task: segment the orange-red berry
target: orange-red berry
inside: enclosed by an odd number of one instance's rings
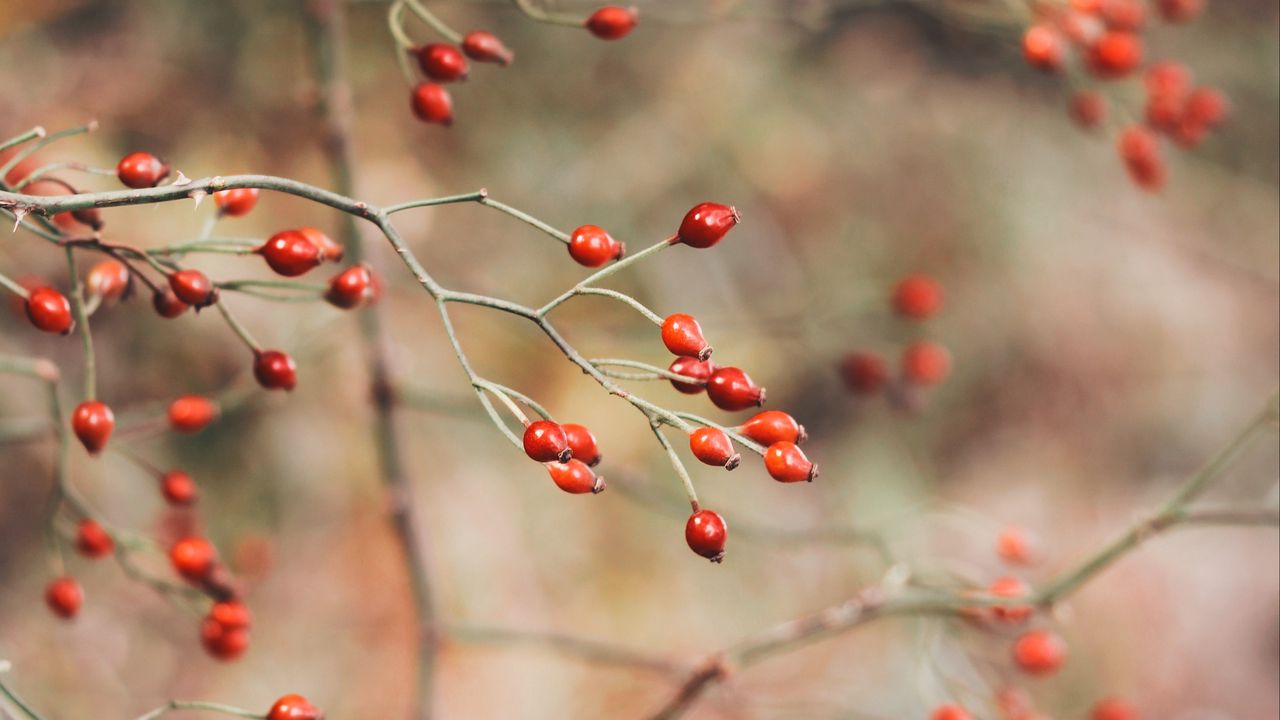
[[[737,428],[741,434],[765,446],[783,441],[800,444],[808,437],[804,428],[792,416],[785,412],[776,410],[769,410],[758,413]]]
[[[238,601],[222,601],[213,605],[201,624],[201,637],[202,645],[211,656],[221,661],[231,661],[242,655],[247,649],[250,643],[249,630],[252,620],[251,614],[247,607]]]
[[[559,488],[566,492],[573,494],[600,493],[605,489],[604,480],[596,475],[588,465],[580,460],[574,458],[564,462],[547,462],[546,466],[552,479]]]
[[[624,8],[613,6],[607,6],[598,9],[590,15],[584,23],[586,27],[595,37],[606,40],[616,40],[624,37],[632,31],[637,24],[638,14],[634,8]]]
[[[29,291],[25,304],[25,310],[28,318],[35,327],[45,332],[65,335],[70,333],[74,325],[69,300],[61,293],[49,287],[39,287]]]
[[[893,290],[892,301],[895,310],[900,314],[913,319],[927,319],[939,311],[943,302],[943,291],[941,285],[931,277],[919,274],[905,276],[899,281]]]
[[[122,157],[117,166],[117,175],[120,181],[128,187],[137,189],[154,187],[170,173],[170,167],[156,156],[146,152],[134,152]]]
[[[742,220],[736,208],[717,203],[705,202],[692,207],[685,215],[678,230],[675,241],[699,249],[709,248],[719,243],[728,232]]]
[[[217,565],[217,552],[211,543],[201,537],[185,537],[176,542],[170,549],[169,554],[171,563],[175,570],[185,579],[195,582],[201,581],[209,577]]]
[[[345,247],[331,238],[326,234],[315,227],[305,226],[295,230],[300,233],[320,250],[322,261],[335,262],[341,261],[345,254]]]
[[[1102,79],[1114,79],[1124,77],[1139,67],[1143,58],[1143,44],[1140,37],[1128,31],[1113,30],[1105,33],[1088,48],[1085,56],[1086,64],[1092,74]]]
[[[436,83],[424,82],[417,85],[413,90],[411,96],[411,108],[418,119],[424,122],[450,126],[453,121],[453,110],[451,97],[446,89]]]
[[[593,225],[584,225],[575,229],[571,235],[568,245],[568,253],[579,264],[588,267],[599,267],[611,261],[621,259],[625,252],[625,245],[611,237],[605,230]]]
[[[163,474],[160,479],[161,490],[162,494],[168,503],[175,506],[186,506],[194,503],[198,496],[198,490],[193,478],[185,472],[178,470],[172,470]]]
[[[431,43],[418,48],[414,52],[420,68],[427,77],[436,83],[445,83],[466,80],[468,72],[468,63],[461,50],[451,45],[443,43]]]
[[[847,389],[854,394],[867,395],[876,393],[889,380],[889,370],[886,361],[879,354],[863,351],[855,351],[847,354],[842,360],[840,366],[840,373]]]
[[[320,249],[299,230],[286,230],[277,233],[269,238],[263,245],[255,250],[276,273],[288,277],[300,276],[322,263],[324,258]]]
[[[1134,705],[1119,697],[1109,697],[1098,701],[1094,706],[1090,716],[1090,720],[1139,720],[1139,714],[1137,709]]]
[[[787,483],[813,481],[819,474],[818,466],[808,460],[801,449],[794,442],[780,441],[769,446],[765,452],[764,461],[767,472],[777,481]]]
[[[170,426],[177,431],[187,433],[194,433],[200,431],[216,418],[218,414],[218,405],[213,401],[200,395],[185,395],[177,398],[169,406],[167,415]]]
[[[461,45],[462,50],[470,59],[480,62],[496,63],[502,66],[510,65],[514,57],[513,53],[493,34],[485,31],[471,31],[463,39]]]
[[[75,545],[79,553],[89,558],[99,558],[111,554],[114,548],[114,543],[111,537],[99,523],[91,519],[85,518],[77,525]]]
[[[89,271],[86,276],[85,285],[89,294],[98,296],[104,299],[117,299],[124,295],[130,285],[130,274],[128,268],[122,263],[113,259],[97,262]]]
[[[1100,16],[1110,29],[1134,32],[1139,31],[1146,22],[1146,6],[1142,0],[1106,0],[1102,4]]]
[[[221,215],[233,217],[240,217],[248,214],[256,205],[260,191],[256,188],[234,188],[213,193],[214,202],[219,209]]]
[[[71,417],[71,425],[74,433],[89,453],[96,455],[104,449],[114,428],[114,415],[110,407],[101,401],[91,400],[80,403],[74,410]]]
[[[964,709],[958,705],[948,704],[936,708],[930,717],[930,720],[971,720],[971,715]]]
[[[724,558],[727,536],[727,526],[724,518],[714,511],[704,509],[693,513],[689,518],[686,524],[685,535],[688,546],[696,553],[718,564]]]
[[[1065,661],[1067,653],[1066,642],[1056,633],[1046,630],[1033,630],[1025,633],[1017,639],[1013,647],[1013,658],[1017,665],[1026,672],[1036,675],[1046,675],[1057,671]]]
[[[701,361],[691,357],[679,357],[670,364],[667,371],[686,377],[692,378],[698,382],[686,382],[672,379],[671,383],[676,390],[685,394],[697,394],[704,391],[709,378],[717,367],[710,361]]]
[[[366,264],[362,263],[346,269],[331,278],[328,289],[325,294],[326,301],[339,308],[350,309],[357,307],[371,296],[373,279],[371,268]]]
[[[755,384],[745,372],[735,367],[723,367],[713,371],[708,379],[707,392],[710,399],[718,408],[728,411],[738,411],[762,405],[766,396],[765,389]]]
[[[1131,125],[1122,132],[1117,142],[1117,151],[1123,161],[1132,180],[1141,188],[1154,191],[1163,187],[1166,177],[1166,167],[1160,151],[1158,139],[1149,129],[1138,125]]]
[[[266,350],[255,353],[253,368],[253,373],[260,386],[266,389],[282,389],[290,392],[296,385],[296,366],[292,358],[286,353],[276,350]]]
[[[52,581],[46,586],[45,595],[46,604],[54,614],[63,619],[71,619],[78,613],[83,603],[84,597],[83,590],[77,581],[69,577],[61,577]]]
[[[1048,72],[1054,72],[1062,68],[1064,52],[1062,37],[1056,30],[1046,25],[1037,24],[1029,27],[1024,33],[1022,39],[1022,49],[1025,60],[1031,67]]]
[[[689,445],[694,456],[703,463],[714,466],[721,466],[729,470],[736,468],[740,462],[740,456],[734,449],[732,441],[726,433],[716,428],[702,427],[691,432],[689,436]]]
[[[527,425],[523,434],[522,442],[524,450],[531,459],[540,462],[566,462],[571,456],[571,451],[565,431],[559,424],[549,420],[538,420]]]
[[[290,694],[279,698],[267,714],[267,720],[323,720],[324,714],[320,709],[312,704],[303,696],[296,694]]]
[[[991,595],[1012,598],[1025,598],[1030,595],[1030,588],[1020,579],[1008,575],[997,579],[991,585],[988,590]],[[1017,623],[1025,621],[1033,613],[1033,608],[1029,605],[998,605],[991,608],[992,613],[995,618],[1010,623]]]
[[[661,336],[664,344],[670,352],[677,356],[692,357],[704,361],[708,359],[712,353],[712,348],[705,339],[699,324],[693,316],[681,313],[669,315],[663,322],[661,328]]]
[[[603,457],[594,434],[585,425],[570,423],[560,425],[565,434],[571,453],[572,458],[577,459],[592,467],[597,466]]]
[[[176,297],[184,303],[199,309],[215,302],[218,295],[217,290],[212,281],[201,271],[194,269],[185,269],[169,274],[169,284]]]
[[[160,316],[169,319],[176,318],[185,312],[190,306],[178,298],[171,287],[166,285],[157,289],[152,298],[153,307]]]
[[[918,341],[908,346],[903,350],[900,362],[903,376],[910,382],[921,385],[932,385],[942,382],[950,373],[951,361],[949,352],[941,345],[928,341]]]
[[[996,539],[996,554],[1005,562],[1017,565],[1027,565],[1034,563],[1037,552],[1033,541],[1021,527],[1011,526],[1001,530]]]

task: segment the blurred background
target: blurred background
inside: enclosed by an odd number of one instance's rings
[[[702,501],[730,522],[728,559],[715,567],[686,549],[681,487],[639,413],[598,389],[526,323],[472,307],[454,312],[461,339],[480,373],[532,395],[563,420],[588,424],[600,438],[610,490],[599,496],[566,496],[495,431],[471,396],[427,297],[377,244],[396,380],[432,398],[437,410],[399,413],[438,609],[445,622],[580,634],[685,664],[780,622],[843,600],[883,576],[885,564],[867,544],[821,539],[835,528],[872,530],[915,572],[987,582],[1006,571],[992,550],[1001,527],[1022,525],[1038,540],[1044,560],[1021,575],[1034,584],[1072,566],[1154,506],[1253,417],[1277,384],[1280,203],[1278,12],[1275,2],[1212,2],[1197,23],[1148,31],[1151,58],[1177,57],[1232,98],[1233,121],[1194,152],[1169,151],[1170,185],[1158,196],[1136,190],[1113,152],[1115,128],[1140,112],[1139,79],[1106,88],[1123,108],[1106,132],[1082,132],[1066,117],[1067,84],[1026,69],[1017,51],[1018,26],[975,28],[931,4],[640,0],[641,24],[625,41],[603,44],[582,30],[534,24],[505,2],[430,2],[455,28],[491,28],[517,53],[512,67],[473,66],[470,82],[454,87],[455,126],[426,126],[413,119],[381,2],[350,2],[348,31],[358,197],[380,204],[481,189],[564,229],[593,222],[637,249],[671,234],[687,208],[706,199],[736,204],[745,222],[714,251],[671,250],[610,281],[657,310],[697,315],[722,361],[741,366],[810,431],[806,452],[824,471],[813,485],[781,486],[750,455],[734,474],[691,465]],[[197,617],[126,578],[112,562],[69,561],[88,598],[75,623],[57,621],[39,601],[48,578],[41,512],[51,479],[51,442],[4,445],[0,489],[0,655],[15,665],[7,679],[50,718],[133,717],[173,696],[265,708],[284,691],[302,692],[337,718],[406,718],[414,684],[413,611],[374,456],[363,354],[354,316],[324,305],[274,304],[228,294],[228,301],[262,342],[297,355],[300,385],[291,395],[263,393],[198,436],[140,435],[118,441],[160,466],[188,469],[204,492],[195,518],[172,518],[148,475],[118,453],[93,461],[75,447],[72,479],[113,524],[166,538],[176,523],[199,522],[246,583],[255,621],[251,652],[227,666],[200,651]],[[97,120],[100,130],[56,145],[40,157],[111,167],[125,151],[150,149],[191,177],[260,171],[330,186],[301,2],[7,1],[0,9],[0,136]],[[1156,537],[1067,601],[1058,616],[1073,657],[1055,678],[1025,683],[1048,715],[1078,719],[1104,693],[1128,696],[1151,718],[1274,718],[1279,714],[1278,541],[1273,529],[1201,529]],[[935,704],[958,697],[982,717],[996,717],[982,688],[1018,679],[1007,661],[1009,637],[942,620],[890,619],[733,674],[693,709],[695,718],[924,718]],[[568,658],[538,647],[457,643],[442,649],[437,704],[442,718],[644,717],[669,697],[678,677]],[[244,387],[250,358],[214,312],[162,321],[142,296],[95,315],[100,397],[120,411],[161,407],[175,396]],[[585,275],[557,243],[511,218],[471,205],[405,212],[396,222],[417,255],[446,286],[540,305]],[[944,343],[955,361],[952,377],[909,408],[844,393],[837,367],[846,352],[872,349],[890,359],[918,336]],[[587,355],[669,362],[651,327],[606,298],[581,298],[557,311],[561,330]],[[194,238],[213,207],[181,204],[108,210],[104,238],[151,247]],[[338,235],[337,212],[266,192],[253,214],[221,223],[218,233],[252,238],[308,223]],[[1276,436],[1268,433],[1213,492],[1212,501],[1253,506],[1278,502]],[[47,335],[4,312],[0,353],[50,356],[65,370],[64,398],[79,394],[79,343]],[[947,289],[944,312],[923,325],[896,318],[887,300],[894,281],[910,271],[931,274]],[[0,271],[67,283],[63,255],[21,232],[0,243]],[[0,377],[0,417],[18,422],[44,413],[42,388]],[[661,383],[633,388],[662,405],[740,421]],[[215,278],[270,276],[259,260],[214,256],[199,265]],[[74,178],[88,189],[116,189],[114,178]],[[593,6],[566,0],[553,7],[583,14]]]

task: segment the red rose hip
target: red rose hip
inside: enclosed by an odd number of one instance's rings
[[[709,377],[707,387],[708,396],[718,408],[728,411],[738,411],[761,405],[764,401],[766,394],[765,389],[757,386],[745,372],[735,366],[716,369]]]
[[[275,350],[266,350],[255,353],[253,368],[253,373],[260,386],[266,389],[282,389],[286,391],[292,391],[296,385],[296,366],[292,358],[284,352]]]
[[[256,205],[260,191],[256,188],[236,188],[215,192],[213,196],[214,201],[219,210],[221,215],[232,217],[241,217],[248,214]]]
[[[703,463],[714,466],[721,466],[728,470],[736,468],[740,462],[740,455],[735,451],[731,440],[725,432],[716,428],[702,427],[695,430],[689,434],[689,445],[694,456]]]
[[[1063,39],[1057,31],[1045,25],[1032,25],[1025,32],[1022,38],[1022,49],[1025,60],[1032,67],[1047,72],[1054,72],[1062,68],[1063,60]]]
[[[178,470],[172,470],[163,474],[160,479],[161,492],[167,502],[174,506],[185,506],[193,504],[198,496],[198,489],[194,480],[188,473]]]
[[[906,317],[919,320],[927,319],[939,311],[943,302],[943,293],[941,285],[934,279],[925,275],[916,274],[906,276],[898,282],[893,291],[892,302],[896,311]]]
[[[96,455],[104,449],[114,428],[114,416],[112,410],[106,404],[96,400],[90,400],[81,403],[73,410],[71,421],[72,428],[74,433],[89,453]]]
[[[669,316],[664,320],[661,329],[661,335],[663,342],[667,349],[675,355],[685,357],[693,357],[704,362],[709,358],[713,350],[704,337],[699,324],[693,316],[687,314],[677,313]]]
[[[585,426],[578,424],[567,423],[560,426],[566,437],[572,458],[577,459],[592,467],[596,466],[603,458],[594,434]]]
[[[675,241],[699,249],[709,248],[720,242],[723,238],[741,219],[739,213],[734,207],[712,202],[705,202],[697,205],[687,212],[680,225]]]
[[[73,327],[73,322],[70,303],[64,295],[56,290],[46,287],[39,287],[29,291],[25,304],[25,312],[31,323],[38,329],[45,332],[65,335],[70,333]]]
[[[179,575],[190,581],[196,582],[206,579],[213,571],[217,563],[217,554],[215,548],[207,540],[197,537],[187,537],[179,540],[170,548],[169,557],[172,565]]]
[[[418,119],[424,122],[448,126],[453,123],[453,112],[451,96],[441,85],[425,82],[417,85],[413,90],[411,96],[411,108]]]
[[[606,488],[603,478],[596,476],[589,466],[580,460],[574,458],[564,462],[550,462],[546,463],[549,474],[555,484],[562,490],[571,494],[600,493]]]
[[[804,427],[786,412],[774,410],[759,412],[737,428],[738,432],[760,444],[768,446],[778,442],[785,441],[799,444],[803,442],[807,437]]]
[[[699,555],[717,563],[722,562],[724,556],[727,537],[727,526],[723,517],[714,511],[706,510],[699,510],[691,515],[687,522],[685,531],[686,541],[689,547]]]
[[[565,431],[559,424],[548,420],[538,420],[526,426],[522,439],[524,451],[532,459],[539,462],[566,462],[571,456],[571,451]]]
[[[716,368],[711,361],[701,361],[691,357],[679,357],[670,364],[667,371],[686,377],[692,378],[698,382],[688,382],[672,379],[671,384],[678,391],[685,394],[697,394],[705,391],[707,381]]]
[[[212,282],[203,272],[193,269],[185,269],[172,273],[169,277],[169,284],[175,296],[184,303],[199,309],[217,301],[217,290]]]
[[[169,319],[176,318],[185,312],[190,306],[178,298],[171,287],[166,285],[157,289],[152,298],[153,307],[159,316]]]
[[[286,230],[271,236],[265,244],[255,250],[275,272],[286,277],[294,277],[302,275],[321,264],[324,258],[320,249],[299,230]]]
[[[637,24],[638,14],[634,8],[624,8],[613,6],[607,6],[598,9],[587,18],[584,25],[592,34],[598,38],[606,40],[616,40],[624,37],[632,31]]]
[[[166,177],[170,171],[169,166],[154,155],[146,152],[135,152],[127,155],[118,162],[117,169],[117,176],[122,183],[128,187],[138,189],[154,187]]]
[[[463,39],[461,45],[462,50],[469,58],[478,62],[494,63],[503,66],[509,65],[513,60],[514,55],[495,35],[486,31],[471,31]]]
[[[371,269],[364,263],[348,268],[331,278],[328,289],[325,295],[325,300],[334,306],[344,309],[351,309],[357,307],[370,297],[373,280]]]
[[[571,235],[568,245],[569,255],[579,264],[588,267],[600,267],[611,261],[620,259],[625,254],[625,245],[611,237],[605,230],[593,225],[584,225],[575,229]]]
[[[1065,661],[1067,650],[1065,641],[1054,632],[1046,630],[1033,630],[1025,633],[1015,642],[1012,653],[1015,663],[1025,672],[1035,675],[1046,675],[1057,671]]]
[[[323,720],[324,715],[322,711],[311,703],[303,696],[296,694],[289,694],[278,699],[268,712],[265,720]]]
[[[104,299],[115,299],[123,296],[129,286],[130,278],[129,270],[124,264],[112,259],[99,262],[92,267],[86,276],[85,285],[89,294],[98,296]]]
[[[766,450],[764,460],[767,472],[777,481],[787,483],[813,481],[819,474],[818,467],[807,459],[803,452],[795,443],[787,441],[779,441],[769,446]]]
[[[218,414],[218,406],[210,399],[197,395],[184,395],[174,400],[169,406],[167,415],[170,426],[177,431],[185,433],[194,433],[200,431],[216,418]]]
[[[50,610],[60,618],[69,620],[77,615],[83,603],[84,595],[80,584],[71,577],[60,577],[47,584],[45,592],[45,601]]]
[[[424,74],[434,82],[445,83],[466,80],[468,71],[468,63],[461,50],[451,45],[443,43],[431,43],[416,49],[414,53],[420,68]]]
[[[111,537],[99,523],[91,519],[85,518],[77,526],[75,543],[77,551],[82,555],[89,558],[100,558],[110,554],[114,549],[114,542]]]
[[[921,385],[933,385],[941,382],[949,375],[951,366],[950,354],[943,346],[928,341],[919,341],[904,348],[901,358],[902,373],[908,381]]]

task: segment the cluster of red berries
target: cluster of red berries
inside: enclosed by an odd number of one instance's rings
[[[454,118],[452,96],[446,88],[448,84],[467,80],[469,72],[469,60],[506,66],[514,60],[514,53],[506,47],[498,37],[488,31],[473,31],[466,34],[457,45],[441,42],[431,43],[407,49],[417,65],[424,79],[412,88],[409,107],[421,122],[450,126]],[[598,9],[585,20],[584,25],[595,37],[607,40],[615,40],[626,36],[637,25],[637,10],[610,6]]]
[[[1038,21],[1026,29],[1021,42],[1024,56],[1030,66],[1049,72],[1059,72],[1065,67],[1067,46],[1078,48],[1084,70],[1098,81],[1116,81],[1131,77],[1143,67],[1146,53],[1142,34],[1149,15],[1144,0],[1073,0],[1066,6],[1038,7]],[[1144,75],[1145,97],[1144,123],[1128,125],[1117,137],[1117,151],[1135,184],[1145,189],[1155,191],[1164,186],[1167,172],[1160,148],[1160,134],[1184,148],[1196,147],[1210,131],[1226,120],[1230,105],[1222,92],[1214,88],[1194,85],[1190,71],[1179,62],[1163,61],[1148,65]],[[1086,130],[1100,126],[1108,115],[1108,101],[1098,90],[1086,89],[1073,93],[1068,109],[1073,120]],[[1185,23],[1201,12],[1204,0],[1159,0],[1156,4],[1160,17],[1170,23]]]
[[[1028,696],[1023,693],[1015,691],[1002,691],[996,699],[1003,720],[1047,720],[1047,716],[1036,711]],[[1089,720],[1139,720],[1138,711],[1133,705],[1120,698],[1106,698],[1097,702],[1090,711]],[[953,704],[946,704],[936,708],[930,716],[931,720],[971,720],[974,716],[961,706]]]
[[[918,339],[909,343],[902,349],[899,359],[900,382],[906,387],[926,387],[939,384],[947,378],[951,370],[951,356],[945,347],[933,340]],[[944,293],[941,285],[929,275],[911,274],[902,278],[893,288],[890,299],[893,309],[899,316],[912,321],[925,321],[936,315],[944,305]],[[841,376],[848,390],[857,395],[873,395],[883,389],[892,379],[888,363],[880,354],[872,351],[859,350],[846,354],[839,366]]]

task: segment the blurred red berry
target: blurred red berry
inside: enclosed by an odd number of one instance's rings
[[[288,391],[294,390],[296,383],[296,366],[292,358],[284,352],[275,350],[266,350],[255,353],[253,368],[253,373],[260,386],[266,389],[282,389]]]
[[[1045,25],[1033,25],[1024,32],[1022,39],[1022,49],[1025,60],[1033,68],[1048,72],[1056,72],[1062,67],[1064,54],[1062,36],[1054,29]]]
[[[1137,709],[1134,705],[1119,697],[1108,697],[1097,702],[1092,709],[1090,720],[1139,720],[1139,714]]]
[[[104,299],[117,299],[124,295],[129,286],[130,280],[129,269],[122,263],[113,259],[107,259],[99,262],[92,266],[86,276],[85,285],[89,294],[98,296]]]
[[[884,359],[876,353],[861,351],[855,351],[846,355],[841,362],[840,369],[841,375],[848,390],[854,394],[865,395],[874,394],[889,380],[889,371],[888,366]]]
[[[1141,188],[1154,191],[1163,187],[1166,177],[1166,169],[1157,138],[1149,129],[1138,125],[1131,125],[1122,132],[1117,141],[1117,151],[1124,163],[1132,180]]]
[[[114,428],[114,415],[109,406],[102,402],[95,400],[81,402],[74,410],[71,417],[71,425],[74,433],[89,453],[96,455],[104,449]]]
[[[172,273],[169,277],[169,284],[176,297],[184,303],[198,309],[216,302],[218,293],[212,281],[201,271],[194,269],[185,269]]]
[[[267,720],[323,720],[323,712],[300,695],[292,694],[279,698],[267,714]]]
[[[215,602],[201,624],[201,636],[202,644],[210,655],[216,659],[229,662],[239,657],[247,650],[250,640],[248,631],[252,621],[251,613],[245,605],[236,601]]]
[[[345,254],[345,246],[335,241],[322,231],[314,227],[305,226],[295,229],[320,250],[321,260],[329,262],[337,262],[342,260]]]
[[[1034,675],[1046,675],[1057,671],[1066,660],[1067,648],[1065,641],[1054,632],[1046,630],[1033,630],[1025,633],[1017,639],[1013,647],[1013,657],[1017,665],[1024,671]]]
[[[927,319],[939,311],[943,302],[943,291],[941,285],[931,277],[919,274],[903,277],[895,287],[892,294],[892,303],[898,313],[912,319]]]
[[[1011,526],[1003,529],[998,535],[996,541],[996,554],[1007,563],[1018,565],[1025,565],[1032,564],[1035,560],[1036,550],[1033,542],[1022,528]]]
[[[1140,30],[1146,22],[1146,8],[1143,0],[1104,0],[1101,9],[1101,16],[1109,29],[1135,32]]]
[[[77,615],[83,603],[84,597],[83,590],[77,581],[69,577],[61,577],[52,581],[46,586],[45,595],[46,604],[53,613],[63,619],[71,619]]]
[[[930,720],[971,720],[971,715],[959,705],[949,704],[938,707],[930,716]]]
[[[947,378],[951,369],[951,360],[949,352],[942,346],[930,341],[919,341],[909,345],[903,350],[900,361],[902,374],[907,381],[920,385],[933,385],[941,382]]]
[[[514,55],[494,34],[484,31],[471,31],[464,37],[461,46],[464,53],[474,61],[494,63],[504,66],[508,65],[512,62]]]
[[[205,539],[198,537],[186,537],[177,541],[170,549],[169,556],[172,565],[179,575],[190,581],[197,582],[206,579],[213,571],[217,563],[217,554],[215,548]]]
[[[1027,598],[1030,594],[1030,589],[1024,582],[1017,578],[1009,576],[1005,576],[994,581],[988,589],[990,594],[1001,597],[1016,598]],[[1025,621],[1033,613],[1033,608],[1029,605],[996,605],[991,608],[992,613],[995,618],[1010,623],[1017,623]]]
[[[77,526],[75,545],[79,553],[89,558],[99,558],[111,554],[114,548],[114,543],[111,537],[99,523],[91,519],[85,518]]]
[[[1105,121],[1108,109],[1106,99],[1100,94],[1094,91],[1079,91],[1072,95],[1069,107],[1070,114],[1075,123],[1082,128],[1089,129],[1098,127]]]
[[[170,286],[166,285],[157,289],[152,298],[153,307],[160,316],[169,319],[176,318],[185,312],[190,306],[178,298]]]
[[[1117,79],[1129,74],[1139,67],[1143,59],[1143,44],[1141,38],[1131,32],[1114,30],[1105,33],[1094,42],[1087,50],[1085,57],[1087,67],[1094,76],[1104,79]]]
[[[56,290],[46,287],[40,287],[29,291],[25,304],[25,312],[31,323],[38,329],[45,332],[65,335],[70,333],[73,327],[73,322],[70,303],[64,295]]]
[[[175,506],[186,506],[195,502],[198,496],[198,490],[194,480],[189,474],[179,470],[173,470],[163,474],[160,480],[162,494],[169,504]]]
[[[218,414],[218,406],[210,399],[197,395],[185,395],[173,400],[168,409],[168,418],[170,426],[175,430],[186,433],[195,433],[207,426]]]
[[[1162,18],[1171,23],[1180,23],[1187,22],[1195,18],[1202,12],[1204,5],[1204,0],[1156,0],[1157,7]]]
[[[624,8],[613,6],[607,6],[598,9],[589,16],[585,22],[585,27],[596,37],[606,40],[616,40],[624,37],[632,31],[637,24],[638,14],[634,8]]]
[[[413,90],[411,97],[411,108],[418,119],[424,122],[450,126],[453,121],[453,114],[452,101],[448,92],[440,85],[427,82],[419,83]]]
[[[727,526],[723,517],[714,511],[706,510],[699,510],[691,515],[686,524],[685,535],[688,546],[696,553],[716,563],[723,562],[727,537]]]
[[[414,52],[420,68],[428,78],[437,83],[445,83],[466,80],[468,72],[468,63],[461,50],[451,45],[443,43],[431,43],[418,48]]]

